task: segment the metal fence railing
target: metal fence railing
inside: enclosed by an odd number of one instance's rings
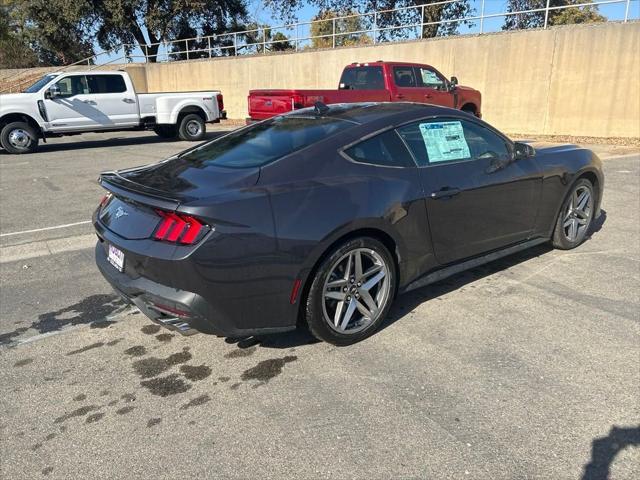
[[[313,47],[314,41],[323,48],[333,48],[347,44],[370,44],[424,37],[425,28],[447,25],[475,25],[478,29],[472,33],[482,34],[487,32],[486,22],[494,19],[537,15],[541,16],[535,28],[549,28],[550,14],[561,10],[616,5],[624,7],[624,14],[619,20],[624,22],[639,18],[638,14],[632,15],[631,4],[640,5],[640,0],[586,0],[580,3],[552,7],[549,0],[540,0],[541,7],[516,11],[488,12],[486,7],[492,0],[474,0],[477,12],[472,9],[458,18],[435,21],[425,21],[429,8],[459,3],[464,0],[443,0],[431,3],[365,13],[357,13],[329,18],[304,21],[275,26],[262,26],[252,29],[141,45],[133,44],[124,44],[110,50],[104,51],[57,70],[86,65],[90,69],[117,63],[141,63],[169,61],[269,53],[276,51],[297,51]],[[25,85],[12,85],[13,92],[22,89]],[[314,26],[322,27],[315,30],[320,34],[313,34]],[[274,32],[282,34],[273,36]]]

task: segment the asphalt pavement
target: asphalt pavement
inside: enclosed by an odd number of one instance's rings
[[[543,246],[465,273],[398,298],[383,329],[366,341],[344,349],[316,342],[303,331],[236,342],[201,334],[186,338],[157,326],[119,300],[99,274],[93,262],[93,236],[89,219],[102,193],[95,181],[100,171],[151,163],[188,147],[188,143],[163,141],[151,133],[112,133],[54,139],[31,156],[0,155],[0,479],[72,478],[405,479],[629,479],[640,478],[640,227],[635,211],[640,205],[640,154],[598,147],[605,165],[604,213],[586,244],[567,253]]]

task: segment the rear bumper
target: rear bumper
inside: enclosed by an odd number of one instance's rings
[[[296,327],[284,327],[252,329],[238,328],[233,319],[221,315],[220,310],[201,296],[195,293],[166,286],[141,276],[134,278],[118,271],[108,261],[104,242],[98,240],[95,250],[95,258],[98,269],[116,292],[126,301],[137,306],[141,312],[154,321],[170,325],[179,322],[188,324],[190,328],[200,332],[222,336],[233,337],[279,332],[291,330]],[[178,328],[183,333],[187,329]]]

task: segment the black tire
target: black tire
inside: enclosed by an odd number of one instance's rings
[[[32,126],[25,122],[13,122],[4,126],[0,134],[0,143],[7,152],[13,154],[18,154],[33,153],[38,149],[39,137],[36,131]]]
[[[177,138],[177,127],[173,125],[159,125],[153,128],[154,131],[159,137],[168,139],[173,138]]]
[[[470,105],[466,105],[460,110],[466,113],[475,117],[476,116],[476,112],[475,107],[469,106]]]
[[[589,180],[582,178],[577,181],[572,187],[559,212],[552,239],[552,244],[555,248],[565,250],[572,249],[580,245],[587,237],[593,220],[596,201],[595,192],[593,185]],[[586,191],[590,197],[587,201],[587,207],[586,212],[581,210],[579,215],[577,205],[575,205],[577,193],[579,195]],[[577,224],[575,237],[571,235],[571,223]],[[576,223],[584,221],[584,224]]]
[[[356,343],[372,335],[378,328],[386,317],[395,297],[397,272],[395,260],[383,243],[373,238],[367,237],[359,237],[347,241],[332,250],[324,259],[315,273],[305,301],[304,319],[312,335],[321,340],[339,346],[344,346]],[[379,312],[376,318],[360,330],[354,329],[355,333],[343,333],[330,326],[330,320],[325,315],[325,284],[339,261],[351,252],[357,251],[359,249],[364,249],[375,252],[385,263],[388,285],[387,295],[383,295],[384,304],[379,305]]]
[[[178,129],[178,135],[181,140],[190,141],[199,141],[205,138],[206,128],[204,120],[198,114],[186,114],[180,121]]]

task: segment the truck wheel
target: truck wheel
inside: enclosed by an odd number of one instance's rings
[[[23,122],[14,122],[6,125],[0,133],[0,143],[5,150],[10,153],[15,154],[32,153],[37,149],[39,140],[38,136],[34,128],[27,123]]]
[[[204,138],[206,131],[205,123],[199,115],[195,114],[188,114],[183,117],[179,125],[178,135],[180,139],[190,141],[198,141]]]
[[[162,138],[173,138],[177,137],[177,128],[173,125],[162,125],[154,127],[153,131]]]

